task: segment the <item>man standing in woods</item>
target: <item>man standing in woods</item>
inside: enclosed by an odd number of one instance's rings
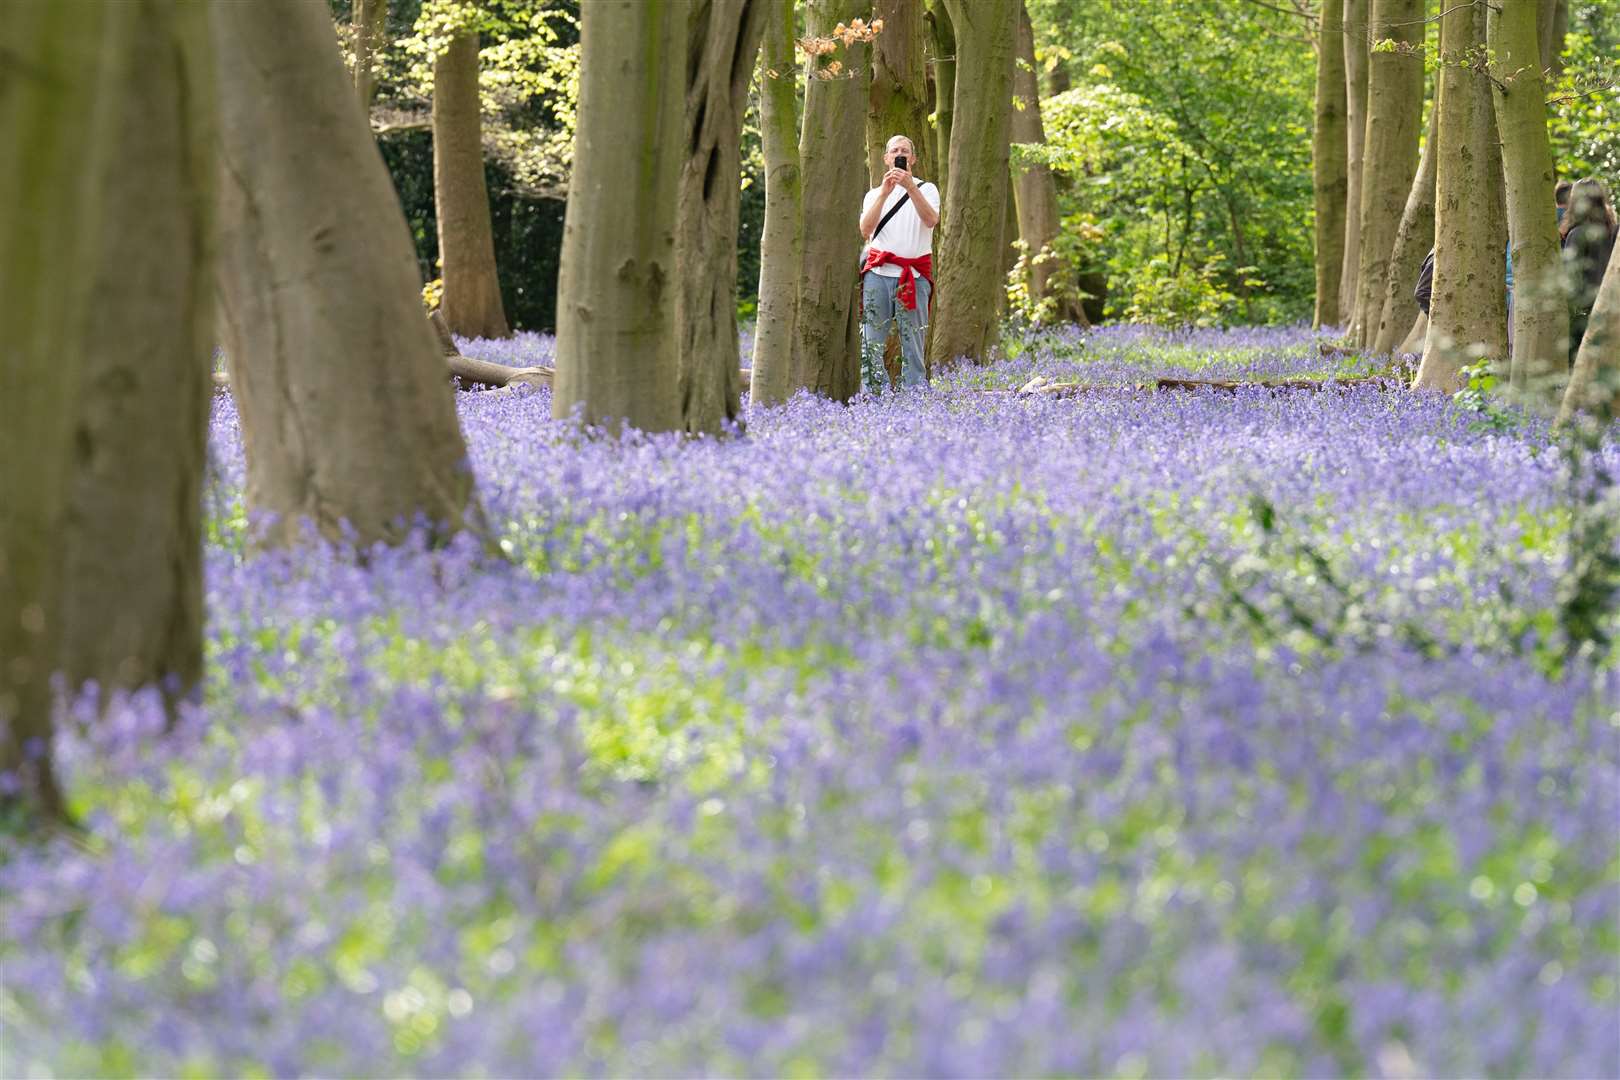
[[[932,293],[931,234],[939,219],[940,193],[933,183],[916,181],[909,168],[915,157],[911,140],[901,134],[889,138],[883,159],[888,168],[880,185],[867,192],[859,225],[866,244],[860,269],[863,278],[861,370],[862,392],[878,392],[889,385],[883,355],[890,323],[898,323],[902,358],[902,387],[910,388],[926,385],[923,351]]]

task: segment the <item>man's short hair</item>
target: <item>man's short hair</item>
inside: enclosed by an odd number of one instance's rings
[[[1567,207],[1573,185],[1572,181],[1565,179],[1557,182],[1555,186],[1555,204],[1560,207]]]
[[[906,141],[908,153],[915,153],[915,145],[911,138],[903,134],[896,134],[890,136],[885,145],[886,149],[891,144],[897,139],[902,139]]]

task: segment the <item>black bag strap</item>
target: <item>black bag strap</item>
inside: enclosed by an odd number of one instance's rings
[[[868,243],[874,242],[882,229],[909,200],[909,192],[904,192],[901,199],[897,201],[893,207],[886,212],[875,228]]]

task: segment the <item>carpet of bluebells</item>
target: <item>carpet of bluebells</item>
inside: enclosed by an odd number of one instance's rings
[[[1174,334],[1129,327],[1011,339],[999,364],[955,373],[924,392],[753,411],[739,439],[587,438],[552,420],[546,392],[462,393],[458,406],[500,559],[475,544],[352,555],[324,547],[248,557],[239,426],[228,397],[215,402],[207,564],[209,669],[206,707],[166,737],[149,702],[62,736],[59,751],[87,837],[41,849],[0,841],[0,1074],[9,1075],[1461,1075],[1614,1076],[1620,1067],[1620,702],[1611,658],[1571,652],[1558,617],[1571,515],[1569,461],[1539,420],[1487,425],[1443,399],[1361,383],[1318,391],[1150,392],[1131,387],[1158,374],[1239,379],[1363,372],[1301,329]],[[463,348],[516,365],[550,361],[551,340],[530,335]],[[1013,393],[1034,374],[1095,387],[1068,398]]]

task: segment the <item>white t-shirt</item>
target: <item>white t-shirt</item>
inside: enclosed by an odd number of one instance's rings
[[[876,236],[874,244],[866,245],[909,259],[931,254],[932,228],[924,227],[916,210],[914,198],[895,214]],[[940,199],[937,186],[925,181],[917,183],[918,193],[937,213]],[[878,217],[878,222],[908,192],[902,187],[896,184]],[[869,271],[883,276],[901,277],[901,267],[893,265],[881,265]],[[880,196],[881,187],[874,187],[867,193],[863,202],[862,217]]]

